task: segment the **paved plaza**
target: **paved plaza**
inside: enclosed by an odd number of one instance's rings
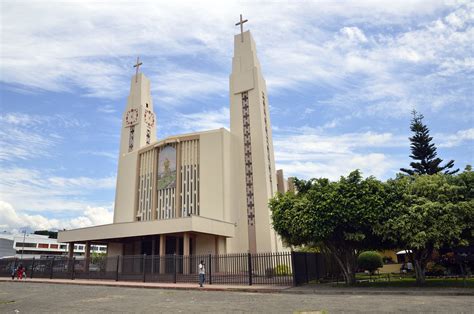
[[[272,293],[260,293],[200,290],[180,290],[74,285],[37,283],[29,282],[0,282],[0,313],[68,313],[89,312],[93,313],[102,312],[160,312],[164,313],[209,312],[215,313],[234,312],[286,313],[327,311],[328,313],[349,312],[412,312],[471,313],[474,306],[473,296],[387,295],[361,295],[355,294],[347,295]]]

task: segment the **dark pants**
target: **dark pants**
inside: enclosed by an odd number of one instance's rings
[[[199,283],[200,287],[202,287],[204,282],[205,282],[205,274],[199,274]]]

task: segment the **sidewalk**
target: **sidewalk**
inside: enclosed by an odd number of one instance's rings
[[[83,285],[100,286],[159,289],[187,290],[241,292],[266,293],[300,294],[315,295],[398,295],[421,296],[474,296],[474,289],[466,288],[387,288],[357,287],[339,287],[326,284],[321,284],[305,285],[296,287],[268,285],[254,285],[250,286],[244,285],[226,285],[208,284],[201,288],[197,284],[183,283],[168,283],[120,281],[77,279],[73,280],[67,279],[49,279],[37,278],[20,281],[15,279],[14,281],[7,277],[0,277],[0,282],[14,282],[19,284],[32,283],[67,284],[68,285]]]
[[[360,287],[334,286],[330,284],[310,284],[301,286],[293,287],[279,291],[282,293],[324,295],[369,295],[399,295],[422,296],[474,296],[474,289],[470,288],[451,288],[453,287],[446,288],[424,287],[394,287],[386,288],[364,287]]]
[[[277,293],[283,290],[291,288],[288,286],[262,285],[231,285],[205,284],[204,287],[200,288],[198,283],[193,284],[187,283],[168,283],[124,281],[77,279],[72,280],[70,279],[52,279],[38,278],[22,280],[13,279],[6,277],[0,277],[0,282],[15,282],[19,284],[28,283],[44,283],[55,284],[78,285],[106,286],[117,287],[142,288],[155,289],[195,290],[210,291],[227,291],[248,292],[271,293]]]

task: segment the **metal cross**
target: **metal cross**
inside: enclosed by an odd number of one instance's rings
[[[139,57],[137,57],[137,63],[132,67],[136,67],[136,82],[137,82],[139,67],[141,64],[142,66],[142,62],[139,62]]]
[[[243,20],[242,18],[242,14],[240,14],[240,22],[239,22],[235,24],[236,26],[240,25],[241,31],[241,42],[243,42],[243,24],[246,22],[248,22],[248,19]]]

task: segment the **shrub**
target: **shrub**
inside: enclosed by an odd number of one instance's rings
[[[447,269],[443,266],[434,262],[428,262],[426,266],[426,272],[425,274],[429,276],[441,276],[445,275]]]
[[[379,268],[383,266],[383,264],[381,255],[376,252],[372,251],[365,251],[367,252],[363,252],[359,255],[357,260],[359,268],[366,270],[367,270],[372,274]]]
[[[290,270],[289,266],[284,264],[280,264],[275,267],[275,274],[278,275],[282,276],[283,275],[289,275],[291,273]]]

